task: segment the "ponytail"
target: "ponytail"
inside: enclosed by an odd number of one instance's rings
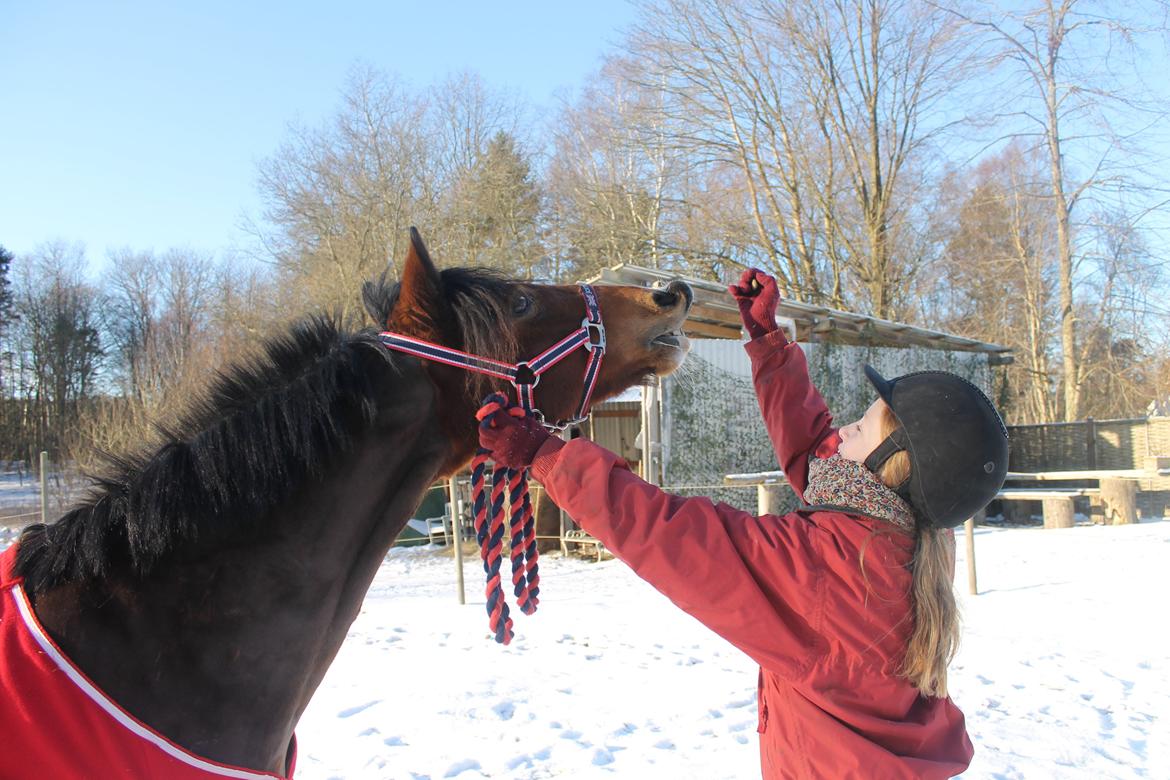
[[[911,564],[914,629],[909,639],[900,674],[911,682],[924,696],[947,697],[947,669],[958,648],[960,632],[958,609],[953,589],[954,557],[954,534],[948,529],[926,528],[919,531],[915,554]]]
[[[960,634],[959,613],[953,588],[955,554],[953,533],[949,529],[918,525],[914,557],[911,562],[912,582],[911,593],[914,625],[899,674],[913,684],[923,696],[947,697],[947,669],[958,648]],[[889,458],[879,470],[879,476],[886,485],[892,487],[901,484],[910,474],[909,456],[903,451]],[[898,420],[886,405],[881,419],[883,439],[899,426]]]

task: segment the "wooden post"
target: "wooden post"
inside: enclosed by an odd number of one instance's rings
[[[453,475],[449,478],[448,487],[448,494],[450,505],[452,533],[456,571],[457,595],[458,603],[462,605],[466,603],[465,594],[462,547],[461,516],[457,485],[457,476]]]
[[[764,515],[776,515],[780,514],[780,485],[777,483],[762,483],[757,485],[757,514],[761,516]]]
[[[969,594],[974,595],[978,595],[975,555],[975,545],[974,532],[975,520],[973,517],[966,519],[965,525],[968,584]]]
[[[1104,522],[1109,525],[1133,524],[1137,522],[1136,500],[1137,484],[1136,480],[1117,478],[1102,478],[1100,482],[1101,496],[1104,509]]]
[[[1090,417],[1085,419],[1086,427],[1086,434],[1085,443],[1086,449],[1087,469],[1092,470],[1096,470],[1096,428],[1094,418]]]
[[[41,517],[41,524],[48,524],[48,513],[47,466],[48,462],[47,457],[47,451],[41,451],[39,455],[40,483]]]
[[[1043,509],[1043,520],[1045,529],[1054,528],[1070,528],[1074,526],[1073,498],[1056,497],[1042,499]]]
[[[642,386],[642,476],[645,481],[657,485],[661,484],[662,451],[661,442],[661,429],[659,413],[659,387],[656,380]]]
[[[566,542],[566,534],[570,519],[566,511],[558,505],[557,509],[560,520],[559,524],[560,528],[560,543],[562,555],[567,556],[569,551]],[[571,435],[569,429],[564,429],[560,435],[562,440],[568,442]]]

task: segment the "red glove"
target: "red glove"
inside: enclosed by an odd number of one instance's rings
[[[738,285],[729,285],[728,290],[738,305],[744,326],[752,340],[777,330],[775,318],[779,299],[779,294],[775,279],[761,270],[753,268],[743,272]]]
[[[480,420],[479,441],[481,447],[490,451],[492,459],[498,464],[519,470],[530,467],[537,452],[552,436],[539,422],[518,405],[510,405],[503,395],[496,393],[485,398],[476,418]]]

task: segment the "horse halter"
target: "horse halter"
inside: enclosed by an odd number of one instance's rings
[[[520,404],[548,429],[558,432],[587,420],[591,398],[597,382],[606,347],[606,337],[597,296],[591,285],[579,284],[585,305],[586,315],[579,328],[530,360],[511,364],[460,351],[423,340],[388,331],[379,334],[380,342],[390,349],[414,355],[421,358],[508,380],[514,387]],[[550,423],[534,403],[534,391],[542,374],[568,356],[578,347],[585,348],[590,354],[584,373],[582,395],[574,418]]]
[[[585,303],[586,315],[580,327],[529,361],[510,364],[456,350],[419,339],[387,331],[378,336],[387,348],[448,365],[508,380],[514,386],[521,406],[549,430],[560,431],[586,420],[606,346],[605,331],[596,294],[591,285],[581,284],[579,288]],[[528,471],[512,469],[497,464],[491,470],[490,501],[487,481],[490,451],[479,447],[472,460],[472,489],[476,535],[486,576],[485,603],[491,629],[497,642],[507,646],[514,636],[500,571],[503,554],[505,492],[508,497],[512,584],[518,607],[526,614],[535,613],[539,600],[538,551],[535,534],[533,509],[528,488]],[[555,423],[548,422],[534,403],[534,390],[543,373],[572,353],[579,346],[591,353],[584,372],[582,394],[574,419]],[[500,404],[489,397],[489,403],[478,410],[478,420],[500,408]]]

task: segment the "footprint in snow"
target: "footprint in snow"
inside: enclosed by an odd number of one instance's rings
[[[530,769],[535,765],[531,757],[526,754],[522,754],[522,755],[509,759],[506,763],[507,768],[513,771],[522,767]]]
[[[451,765],[443,776],[446,778],[456,777],[466,771],[477,771],[481,768],[479,762],[471,759],[467,759]]]
[[[595,752],[592,761],[593,765],[598,766],[604,766],[614,762],[614,758],[611,752],[603,748],[598,748]]]
[[[497,704],[492,707],[492,711],[502,720],[506,721],[512,719],[515,713],[515,705],[511,702],[506,701]]]
[[[396,736],[392,736],[383,740],[384,744],[391,747],[401,746],[405,746],[408,744],[400,737]]]
[[[338,717],[343,718],[348,718],[365,710],[375,705],[380,703],[380,700],[373,700],[357,706],[344,709],[338,712]]]
[[[1112,734],[1108,733],[1115,729],[1115,722],[1113,716],[1112,711],[1106,708],[1097,707],[1096,709],[1099,717],[1100,727],[1103,730],[1101,736],[1112,738]]]

